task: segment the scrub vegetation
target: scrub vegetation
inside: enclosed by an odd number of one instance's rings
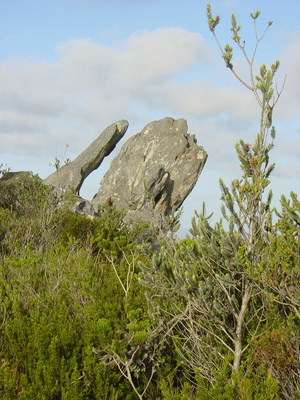
[[[247,55],[236,18],[232,15],[232,41],[245,57],[249,67],[249,82],[240,78],[234,66],[232,46],[222,47],[216,33],[219,17],[213,17],[209,3],[207,9],[208,26],[215,38],[226,66],[255,97],[260,107],[259,130],[252,144],[240,140],[235,146],[242,174],[228,186],[220,179],[223,219],[212,226],[204,208],[193,217],[189,236],[184,239],[176,238],[178,221],[174,215],[169,220],[170,231],[157,233],[156,228],[138,221],[134,224],[123,223],[124,212],[108,206],[102,208],[100,217],[92,219],[69,211],[72,193],[57,194],[38,177],[26,172],[12,177],[8,171],[1,170],[0,192],[0,398],[4,400],[20,399],[25,400],[152,400],[253,400],[300,399],[300,288],[300,204],[295,193],[282,197],[279,210],[272,207],[272,193],[268,188],[274,166],[270,157],[276,133],[272,124],[273,112],[281,93],[272,82],[279,67],[278,60],[269,67],[262,65],[257,75],[252,70],[257,49],[272,22],[261,36],[257,35],[256,23],[260,12],[251,13],[257,44],[251,56]]]

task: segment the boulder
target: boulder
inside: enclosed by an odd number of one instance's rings
[[[99,213],[96,212],[94,206],[92,202],[83,198],[79,196],[77,196],[77,198],[75,202],[71,207],[70,210],[75,213],[78,214],[82,214],[86,216],[88,218],[94,218],[95,216],[99,216]]]
[[[151,122],[139,133],[129,138],[122,147],[119,154],[114,158],[109,169],[102,179],[100,188],[92,201],[96,209],[99,204],[108,204],[120,209],[125,208],[130,216],[147,220],[152,219],[154,215],[168,215],[180,207],[195,185],[207,159],[207,154],[203,148],[197,144],[195,136],[188,133],[188,127],[185,119],[176,120],[167,117],[162,120]]]
[[[74,188],[77,193],[79,193],[81,187],[86,177],[93,171],[99,167],[105,157],[110,154],[127,130],[128,126],[128,122],[125,120],[121,120],[106,128],[92,144],[85,150],[73,161],[63,166],[46,178],[45,182],[61,189]]]

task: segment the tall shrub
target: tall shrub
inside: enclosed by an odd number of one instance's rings
[[[272,192],[267,191],[274,166],[270,161],[270,153],[274,145],[275,129],[272,123],[274,109],[281,94],[273,83],[274,77],[279,67],[279,60],[267,67],[264,63],[260,68],[258,74],[254,74],[254,62],[258,47],[272,23],[268,23],[264,33],[259,37],[256,24],[260,11],[250,14],[253,21],[256,43],[252,56],[248,55],[240,34],[241,27],[237,22],[235,14],[231,16],[231,37],[244,56],[249,69],[249,82],[238,75],[233,62],[233,48],[228,44],[222,47],[215,32],[221,18],[212,16],[210,4],[207,4],[207,18],[209,28],[215,38],[226,66],[248,90],[252,92],[260,107],[259,130],[252,145],[242,139],[235,145],[242,173],[242,178],[233,180],[229,187],[220,179],[223,219],[212,227],[204,209],[192,219],[191,237],[177,243],[167,240],[154,259],[152,267],[142,267],[144,284],[149,288],[148,297],[152,305],[153,318],[164,328],[167,335],[173,342],[191,380],[202,390],[198,392],[199,399],[242,399],[279,399],[280,394],[288,398],[297,392],[297,366],[292,362],[285,366],[285,373],[289,374],[292,389],[289,394],[284,393],[282,380],[278,374],[280,367],[278,363],[276,370],[262,357],[258,363],[253,354],[259,349],[260,340],[275,343],[280,347],[281,356],[297,357],[297,349],[282,345],[286,329],[296,340],[299,315],[293,315],[293,323],[289,323],[290,310],[296,307],[295,303],[282,304],[279,315],[278,288],[268,284],[270,269],[270,260],[276,253],[275,241],[282,235],[273,221],[274,213],[271,208]],[[285,250],[288,254],[291,248],[286,246]],[[296,213],[299,217],[299,208]]]

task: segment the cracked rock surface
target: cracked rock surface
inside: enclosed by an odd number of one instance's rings
[[[173,209],[178,209],[194,187],[207,159],[207,154],[203,148],[197,144],[195,136],[188,133],[188,127],[185,119],[174,120],[173,118],[167,117],[158,121],[151,122],[140,132],[128,139],[112,162],[109,169],[102,179],[100,188],[92,201],[96,209],[99,204],[107,204],[126,209],[133,216],[148,220],[153,213],[170,215]]]

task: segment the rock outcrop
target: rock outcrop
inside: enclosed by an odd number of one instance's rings
[[[59,188],[74,188],[78,194],[86,177],[93,171],[99,167],[105,157],[110,154],[127,130],[128,126],[128,122],[126,120],[122,120],[115,123],[106,128],[93,143],[74,160],[68,164],[63,166],[46,178],[45,182]]]
[[[167,216],[180,207],[195,185],[207,159],[207,154],[203,148],[197,144],[195,136],[188,133],[188,127],[185,119],[175,120],[168,117],[161,120],[151,122],[139,133],[129,138],[122,147],[119,154],[114,158],[109,169],[101,181],[99,190],[92,200],[85,200],[79,196],[71,209],[77,213],[82,213],[90,217],[97,216],[101,205],[112,205],[119,209],[127,210],[126,220],[139,219],[149,221],[160,222],[162,213]],[[84,180],[92,171],[98,168],[104,157],[110,154],[127,130],[128,121],[122,120],[105,129],[95,141],[72,162],[64,166],[46,178],[45,182],[63,190],[73,188],[78,194]]]
[[[96,208],[98,204],[108,204],[128,210],[129,215],[148,220],[153,218],[153,214],[161,214],[170,215],[172,210],[180,207],[195,185],[207,159],[207,154],[202,147],[198,146],[194,135],[189,134],[186,120],[182,119],[175,120],[169,117],[152,122],[145,127],[141,132],[128,139],[112,162],[108,171],[102,179],[100,189],[92,201]]]

